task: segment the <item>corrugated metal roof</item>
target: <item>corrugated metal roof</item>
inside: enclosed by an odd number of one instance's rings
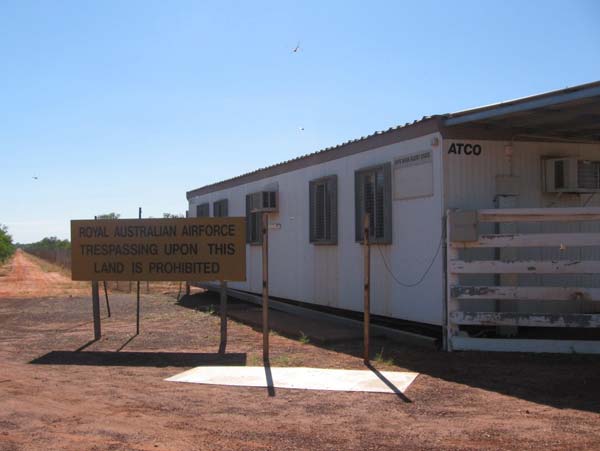
[[[512,115],[521,114],[525,111],[534,111],[572,102],[596,102],[595,97],[600,95],[600,81],[594,82],[549,92],[447,114],[426,116],[418,120],[371,134],[289,160],[262,168],[222,181],[207,185],[197,189],[187,192],[188,199],[195,196],[279,174],[314,164],[331,160],[355,153],[367,150],[394,142],[394,138],[399,141],[445,129],[458,125],[483,123],[482,119],[487,119],[487,126],[490,119]],[[390,139],[381,138],[390,136]]]
[[[253,171],[245,173],[235,177],[204,186],[194,190],[187,192],[187,199],[198,195],[224,188],[228,185],[233,186],[239,183],[275,175],[272,170],[283,168],[290,167],[288,170],[293,170],[290,166],[294,163],[305,161],[330,154],[348,148],[353,145],[365,143],[383,135],[387,135],[420,125],[433,120],[437,122],[438,116],[424,116],[422,119],[394,127],[391,127],[386,130],[378,131],[366,136],[344,142],[340,144],[326,148],[269,166],[263,167]],[[321,158],[319,159],[327,161],[334,158]],[[365,150],[369,150],[369,146],[365,146]],[[265,177],[260,177],[263,173]],[[277,172],[288,172],[286,171]]]

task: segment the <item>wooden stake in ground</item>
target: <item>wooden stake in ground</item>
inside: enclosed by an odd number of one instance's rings
[[[220,340],[219,353],[224,354],[226,350],[227,338],[227,281],[221,281],[220,288]]]
[[[364,217],[363,228],[364,240],[363,244],[364,248],[364,332],[363,330],[364,338],[364,350],[363,359],[365,364],[369,364],[370,360],[370,347],[369,343],[370,335],[370,261],[369,226],[369,214],[367,213]]]
[[[269,335],[268,312],[268,302],[269,298],[268,283],[268,214],[263,212],[262,217],[262,274],[263,278],[262,301],[263,351],[263,360],[268,362],[269,356]]]
[[[108,294],[107,289],[107,282],[105,281],[103,281],[103,285],[105,294],[106,303],[108,316],[110,319],[111,315],[111,312],[110,307]]]
[[[137,284],[137,302],[136,323],[136,335],[139,335],[140,331],[140,282],[138,279]],[[139,211],[138,218],[141,219],[142,215],[142,209],[143,208],[139,207]]]
[[[92,307],[93,311],[94,333],[94,339],[98,341],[101,337],[101,320],[100,313],[99,288],[98,281],[92,281]]]

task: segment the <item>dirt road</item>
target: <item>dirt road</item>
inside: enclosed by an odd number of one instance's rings
[[[173,294],[143,294],[141,334],[135,337],[135,296],[117,293],[111,296],[112,317],[108,319],[102,303],[102,340],[92,342],[91,303],[88,292],[82,296],[0,298],[0,450],[355,450],[489,450],[504,449],[577,450],[600,449],[600,357],[574,355],[535,355],[438,352],[374,340],[373,351],[385,350],[384,360],[373,362],[378,369],[415,371],[421,374],[403,396],[276,389],[272,397],[266,389],[173,383],[163,379],[195,366],[220,364],[253,365],[261,364],[261,331],[229,320],[227,355],[219,356],[219,318],[212,315],[219,298],[208,294],[194,295],[177,304]],[[305,366],[339,368],[362,368],[360,341],[320,347],[274,333],[271,338],[271,365],[276,366]],[[46,280],[24,255],[17,256],[9,273],[29,271],[37,281]],[[21,283],[29,292],[44,293],[40,286]]]
[[[0,274],[0,298],[31,297],[48,297],[70,295],[82,295],[87,290],[87,283],[74,282],[57,268],[38,259],[18,249],[11,260]]]

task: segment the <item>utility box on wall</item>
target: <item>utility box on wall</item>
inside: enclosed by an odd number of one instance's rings
[[[452,218],[450,225],[449,237],[450,241],[462,241],[466,242],[471,241],[477,241],[478,237],[478,216],[477,211],[454,211],[450,213]]]

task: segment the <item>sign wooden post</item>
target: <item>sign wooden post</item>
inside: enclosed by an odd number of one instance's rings
[[[364,338],[364,347],[363,360],[365,364],[369,364],[370,360],[370,300],[370,255],[369,232],[370,222],[368,212],[364,217],[363,228],[364,240],[363,244],[364,248],[364,328],[363,332]]]
[[[136,335],[139,335],[140,331],[140,282],[138,278],[137,283],[137,293],[136,324]],[[138,219],[141,219],[142,215],[142,209],[143,208],[139,207],[138,215]]]
[[[220,340],[219,353],[225,353],[227,341],[227,281],[221,281],[220,286]]]
[[[106,302],[107,309],[107,313],[109,318],[111,317],[111,312],[110,307],[108,294],[107,289],[107,282],[103,280],[103,284]]]
[[[94,334],[94,339],[98,341],[101,337],[101,324],[100,309],[99,292],[99,288],[98,281],[92,281],[92,308],[93,312]]]
[[[262,309],[263,343],[263,359],[266,363],[269,358],[269,335],[268,312],[269,297],[268,282],[268,214],[263,212],[262,217],[262,276],[263,280],[262,293]]]

